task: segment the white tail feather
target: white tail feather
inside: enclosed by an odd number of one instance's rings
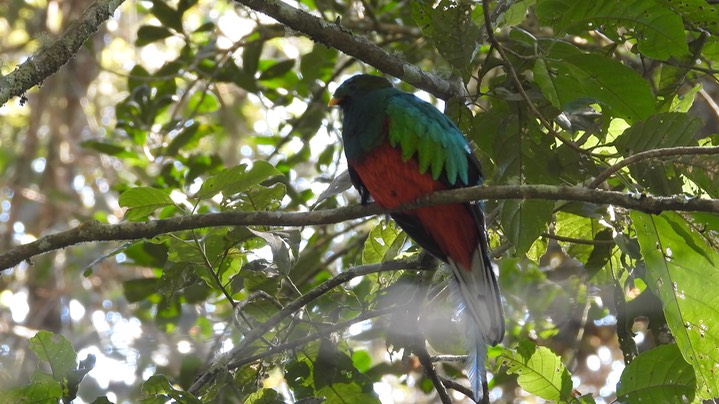
[[[504,322],[496,275],[491,267],[487,267],[488,261],[483,256],[479,247],[473,255],[472,268],[468,269],[463,268],[450,258],[448,262],[453,274],[451,282],[453,295],[456,301],[464,321],[469,354],[466,364],[466,370],[474,395],[474,400],[479,402],[484,393],[483,385],[487,383],[486,374],[486,363],[487,348],[489,344],[496,345],[504,336]]]

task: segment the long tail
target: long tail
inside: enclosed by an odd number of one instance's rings
[[[456,263],[451,258],[447,260],[453,273],[452,290],[465,323],[469,355],[466,365],[466,370],[474,395],[475,402],[489,400],[486,396],[486,364],[487,348],[488,344],[495,345],[503,339],[504,333],[504,320],[497,278],[485,248],[479,245],[472,258],[472,268],[466,269]]]

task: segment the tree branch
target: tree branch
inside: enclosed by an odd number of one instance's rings
[[[413,349],[414,352],[424,369],[425,374],[433,384],[439,396],[440,400],[443,404],[452,404],[452,400],[447,391],[435,368],[430,356],[426,348],[424,335],[421,335],[421,338],[418,338]],[[473,397],[473,393],[470,393],[469,397]]]
[[[347,207],[309,212],[226,212],[184,216],[144,222],[127,222],[116,224],[103,224],[97,221],[89,221],[71,229],[42,237],[35,241],[21,245],[0,254],[0,272],[40,254],[84,242],[132,240],[149,238],[178,231],[212,227],[254,225],[273,226],[304,226],[330,224],[372,215],[390,213],[425,206],[482,200],[531,199],[575,201],[616,206],[651,213],[659,213],[663,211],[698,211],[719,213],[719,199],[688,198],[683,195],[664,197],[599,190],[577,187],[542,185],[503,185],[499,186],[478,186],[438,192],[422,198],[416,202],[393,210],[386,210],[376,205]]]
[[[344,330],[354,324],[373,318],[379,317],[393,312],[399,308],[397,306],[393,306],[371,311],[365,311],[359,314],[354,318],[325,327],[315,333],[299,338],[294,338],[290,341],[270,347],[259,353],[250,356],[238,358],[234,360],[228,370],[232,370],[278,353],[298,348],[305,344],[337,331]],[[190,388],[189,392],[197,392],[202,387],[198,385],[198,387]]]
[[[710,155],[719,154],[719,146],[695,146],[691,147],[675,147],[655,149],[645,151],[634,154],[609,167],[595,178],[587,187],[591,189],[596,188],[613,174],[626,166],[636,163],[640,161],[658,157],[666,157],[684,155]]]
[[[86,9],[77,21],[72,23],[64,33],[50,46],[41,50],[16,68],[13,72],[5,76],[0,76],[0,106],[4,105],[9,99],[15,96],[21,96],[31,88],[41,83],[55,73],[75,55],[90,36],[98,30],[100,25],[109,18],[125,0],[98,0]]]
[[[211,382],[219,371],[224,368],[234,369],[247,362],[246,352],[256,340],[291,315],[314,300],[338,286],[356,277],[378,272],[405,269],[421,269],[421,263],[415,259],[405,259],[403,260],[395,260],[376,264],[359,266],[342,273],[329,280],[322,283],[283,308],[269,319],[255,328],[245,336],[241,343],[228,352],[215,359],[209,370],[199,376],[188,391],[195,394],[205,385]]]
[[[387,74],[394,76],[416,87],[424,90],[443,100],[458,96],[464,96],[466,92],[460,81],[452,82],[443,79],[423,71],[418,67],[404,60],[395,54],[390,53],[361,36],[353,35],[351,31],[337,23],[331,23],[289,5],[279,0],[235,0],[236,2],[269,16],[292,29],[301,32],[317,42],[339,50],[364,62]]]

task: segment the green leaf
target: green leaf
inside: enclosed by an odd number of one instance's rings
[[[703,30],[714,33],[719,32],[719,9],[715,4],[711,6],[707,0],[683,0],[679,2],[671,0],[658,0],[658,2],[667,7],[680,16],[685,21],[687,26],[699,27]]]
[[[152,14],[165,26],[172,28],[179,32],[183,31],[182,21],[182,17],[181,13],[171,7],[163,0],[153,0]]]
[[[265,388],[251,394],[245,399],[244,404],[284,404],[285,402],[279,394],[278,392],[272,389]]]
[[[621,134],[615,141],[616,148],[623,156],[627,157],[638,152],[660,148],[696,145],[695,134],[703,126],[700,118],[682,113],[674,112],[665,112],[650,116],[646,121],[635,123]]]
[[[76,369],[70,371],[65,379],[65,390],[63,396],[63,402],[72,402],[77,396],[79,385],[83,379],[95,366],[96,360],[95,356],[91,354],[87,354],[86,358],[80,361]]]
[[[242,52],[242,69],[246,74],[250,76],[254,76],[257,71],[258,67],[259,60],[265,41],[260,39],[256,39],[249,42],[243,47]]]
[[[258,80],[270,80],[279,77],[283,76],[287,73],[293,68],[295,64],[295,60],[291,59],[276,62],[263,71],[260,76]]]
[[[56,380],[51,376],[37,370],[32,376],[32,383],[28,385],[18,387],[3,391],[3,399],[10,403],[58,403],[63,396],[63,386],[61,382]]]
[[[394,222],[390,223],[382,221],[371,230],[362,250],[362,264],[370,264],[384,262],[395,258],[401,248],[405,243],[407,239],[406,235]]]
[[[654,403],[665,402],[669,403],[694,402],[696,379],[692,367],[684,360],[679,349],[676,344],[667,344],[655,348],[641,354],[628,365],[624,370],[617,386],[617,401],[629,404]]]
[[[165,150],[163,154],[170,156],[175,156],[179,153],[181,149],[185,149],[192,150],[199,142],[201,138],[210,134],[212,126],[201,124],[194,122],[191,125],[184,127],[174,136]]]
[[[534,67],[534,78],[545,96],[553,105],[561,110],[571,109],[572,105],[579,103],[589,104],[597,102],[609,108],[619,116],[629,121],[645,119],[655,111],[654,98],[650,86],[639,73],[617,61],[598,54],[577,54],[558,59],[538,59]]]
[[[77,368],[76,353],[71,344],[64,336],[47,331],[42,330],[29,340],[29,347],[40,359],[49,363],[52,373],[53,378],[58,381],[62,381],[66,378],[68,373]]]
[[[659,148],[696,145],[695,134],[703,125],[700,118],[683,113],[667,112],[654,115],[645,121],[636,123],[622,133],[615,141],[616,148],[623,156],[627,157],[639,152]],[[684,183],[679,165],[672,161],[664,162],[658,159],[654,159],[648,162],[639,162],[628,167],[629,171],[640,184],[657,194],[666,195],[681,193]],[[683,161],[690,162],[688,157]],[[691,172],[691,166],[687,167]]]
[[[248,228],[247,230],[256,236],[262,238],[270,248],[273,256],[273,261],[279,271],[285,275],[289,274],[293,262],[293,258],[290,253],[289,245],[283,238],[287,238],[290,236],[286,233],[281,231],[275,232],[267,232],[259,231]],[[299,234],[295,232],[295,238],[299,239]],[[282,237],[280,235],[286,236]]]
[[[158,26],[154,26],[144,25],[139,28],[137,35],[136,45],[140,47],[144,46],[157,41],[173,36],[173,32],[164,27]]]
[[[178,13],[179,11],[182,15],[183,14],[190,8],[196,4],[197,4],[198,0],[179,0],[178,7]]]
[[[712,198],[719,198],[719,188],[715,185],[719,183],[719,156],[715,155],[691,155],[679,158],[675,163],[676,167],[680,169],[681,173],[690,179]]]
[[[143,278],[141,279],[136,279],[128,280],[123,282],[123,292],[128,302],[133,303],[140,301],[154,294],[158,293],[158,289],[160,280],[159,278]]]
[[[211,197],[221,192],[227,197],[248,190],[251,186],[256,185],[271,177],[282,175],[280,171],[271,164],[265,161],[260,160],[253,162],[252,168],[248,171],[246,165],[242,164],[231,168],[225,169],[216,175],[207,179],[196,196],[203,199]]]
[[[319,344],[316,342],[306,347],[301,354],[287,364],[285,368],[285,379],[298,399],[317,397],[325,397],[328,403],[366,403],[371,404],[380,402],[373,390],[372,381],[364,374],[359,372],[354,366],[349,356],[328,340],[324,339]]]
[[[128,148],[119,144],[106,140],[89,140],[81,143],[81,146],[86,148],[95,150],[108,155],[115,156],[121,158],[126,158],[133,157],[136,155],[127,149]]]
[[[509,184],[513,185],[531,183],[556,184],[562,181],[552,172],[553,160],[546,157],[555,154],[554,149],[557,145],[552,138],[544,133],[537,125],[536,121],[528,119],[527,114],[517,110],[517,114],[505,113],[498,124],[495,136],[495,140],[487,150],[491,152],[496,165],[494,175],[496,184]]]
[[[172,386],[165,376],[155,374],[142,384],[142,391],[145,395],[156,398],[162,398],[167,400],[172,399],[179,404],[199,404],[203,403],[188,392],[177,390]],[[149,402],[156,402],[154,401],[146,401]]]
[[[503,353],[499,358],[508,368],[507,373],[512,374],[518,374],[518,384],[530,394],[534,394],[546,400],[557,401],[567,401],[571,398],[572,386],[571,376],[558,356],[545,347],[538,347],[525,340],[520,345],[516,351],[505,349]]]
[[[370,369],[372,361],[371,355],[365,350],[355,350],[352,354],[352,362],[354,367],[361,372],[365,372]]]
[[[303,77],[303,81],[311,83],[315,80],[325,81],[332,75],[338,53],[336,49],[327,47],[319,43],[315,43],[312,51],[302,56],[300,64],[300,71]]]
[[[527,13],[530,7],[536,5],[536,0],[520,0],[512,3],[510,6],[504,13],[500,15],[495,27],[499,28],[517,25],[525,21]]]
[[[505,234],[514,247],[517,255],[523,254],[529,250],[532,245],[546,229],[552,218],[552,214],[554,203],[550,201],[534,200],[507,200],[502,203],[501,221]]]
[[[472,19],[471,4],[467,2],[458,2],[443,0],[433,8],[434,2],[422,1],[415,1],[410,3],[412,16],[424,34],[433,41],[437,50],[446,60],[466,77],[469,72],[470,64],[479,48],[480,30]]]
[[[689,53],[681,17],[668,8],[660,5],[654,0],[627,0],[621,1],[607,0],[585,1],[563,0],[544,0],[537,3],[536,10],[537,16],[542,24],[550,25],[560,32],[580,33],[603,26],[602,32],[619,42],[628,37],[637,39],[639,51],[649,57],[664,60],[672,56],[681,56]],[[630,29],[620,36],[618,32],[619,28]]]
[[[719,296],[716,292],[719,288],[719,254],[709,246],[706,240],[677,213],[665,213],[654,216],[635,211],[631,213],[646,267],[647,284],[661,300],[667,323],[685,360],[694,368],[697,381],[697,393],[700,398],[719,397],[719,380],[716,376],[716,370],[719,366],[719,323],[713,320],[719,318]]]
[[[187,115],[202,114],[208,114],[217,111],[220,107],[219,101],[216,95],[209,91],[198,91],[191,95],[188,101],[187,107],[186,109]]]
[[[703,85],[700,83],[698,83],[689,90],[680,95],[678,93],[673,99],[670,108],[670,112],[676,112],[685,113],[689,111],[693,104],[695,100],[698,93],[703,89]]]
[[[204,23],[193,31],[193,35],[195,33],[212,32],[216,28],[216,24],[211,21],[209,21]]]
[[[264,210],[275,210],[280,207],[281,201],[287,193],[287,187],[282,183],[278,182],[270,186],[256,185],[251,187],[246,193],[248,202],[246,203],[239,203],[235,206],[239,208],[246,208],[247,211]]]
[[[175,204],[168,194],[158,189],[150,187],[137,187],[129,189],[121,194],[119,198],[119,206],[129,208],[125,213],[125,218],[132,221],[141,219],[147,216],[156,210],[168,206]]]

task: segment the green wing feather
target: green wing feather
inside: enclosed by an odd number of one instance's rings
[[[386,112],[390,118],[389,133],[389,142],[394,147],[399,146],[405,161],[413,157],[417,159],[421,173],[430,171],[433,179],[438,180],[443,173],[450,185],[457,185],[457,178],[465,185],[470,185],[468,179],[469,173],[467,153],[471,153],[466,140],[460,131],[452,121],[430,104],[411,94],[403,93],[397,90],[397,93],[387,98],[387,105]]]

